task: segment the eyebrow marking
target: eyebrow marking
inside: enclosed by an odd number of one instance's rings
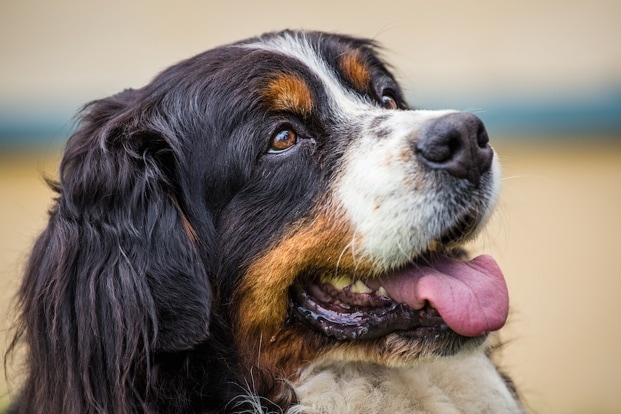
[[[270,81],[264,90],[263,94],[268,104],[274,109],[284,111],[290,111],[298,113],[302,115],[308,115],[312,111],[313,105],[313,96],[307,83],[298,76],[290,74],[281,74]]]
[[[326,61],[322,59],[308,38],[303,34],[287,34],[281,37],[265,39],[261,39],[256,42],[241,46],[239,47],[255,50],[262,50],[267,51],[295,59],[302,63],[311,70],[314,75],[317,76],[324,87],[329,92],[327,95],[327,105],[337,111],[337,116],[343,116],[347,113],[351,116],[368,110],[368,102],[360,98],[359,94],[344,88],[334,69],[328,65]]]
[[[358,51],[354,51],[348,53],[343,56],[340,62],[340,67],[347,80],[359,91],[368,91],[371,79],[371,74],[367,66],[363,62],[359,55]]]

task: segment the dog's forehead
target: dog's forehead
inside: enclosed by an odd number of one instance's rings
[[[371,93],[371,86],[373,75],[372,66],[369,61],[372,51],[369,44],[362,41],[356,42],[340,37],[294,32],[285,32],[277,35],[262,37],[239,46],[247,49],[263,51],[280,56],[285,60],[294,60],[308,70],[315,78],[319,80],[329,100],[338,107],[343,108],[357,103],[364,104],[361,96]],[[294,100],[297,104],[298,110],[308,108],[308,97],[312,96],[307,91],[313,89],[307,84],[308,80],[303,77],[292,74],[282,74],[267,90],[269,97],[281,96],[283,98],[275,100],[281,104],[286,100],[290,102]]]

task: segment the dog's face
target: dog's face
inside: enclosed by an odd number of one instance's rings
[[[203,195],[215,217],[220,263],[215,273],[219,285],[222,307],[231,318],[236,343],[245,361],[290,376],[306,362],[320,358],[370,361],[388,364],[409,363],[423,357],[451,354],[481,343],[487,333],[501,327],[507,314],[506,286],[492,258],[482,257],[470,262],[462,261],[459,245],[473,237],[490,215],[498,193],[499,169],[482,123],[474,116],[452,111],[408,110],[401,89],[369,42],[325,34],[284,33],[266,36],[218,49],[202,57],[210,66],[201,68],[201,58],[188,62],[188,70],[206,72],[209,108],[201,130],[210,134],[195,137],[198,149],[194,161],[202,164]]]

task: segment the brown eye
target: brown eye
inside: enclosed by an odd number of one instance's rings
[[[283,129],[274,135],[271,141],[270,146],[268,152],[273,153],[277,153],[282,152],[290,148],[296,144],[298,138],[296,132],[291,129]]]
[[[388,95],[382,95],[381,100],[383,108],[393,110],[398,108],[397,102],[396,101],[392,96]]]

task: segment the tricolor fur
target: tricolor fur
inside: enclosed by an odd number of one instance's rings
[[[507,315],[506,287],[496,265],[489,256],[466,261],[461,245],[475,236],[491,215],[499,192],[500,168],[479,118],[454,111],[409,110],[400,88],[370,41],[325,33],[285,31],[217,48],[170,67],[145,87],[91,103],[83,112],[80,127],[68,142],[60,170],[58,195],[47,227],[35,245],[20,293],[22,315],[19,335],[28,348],[28,375],[14,412],[285,413],[522,413],[514,388],[491,361],[489,332],[501,327]]]

